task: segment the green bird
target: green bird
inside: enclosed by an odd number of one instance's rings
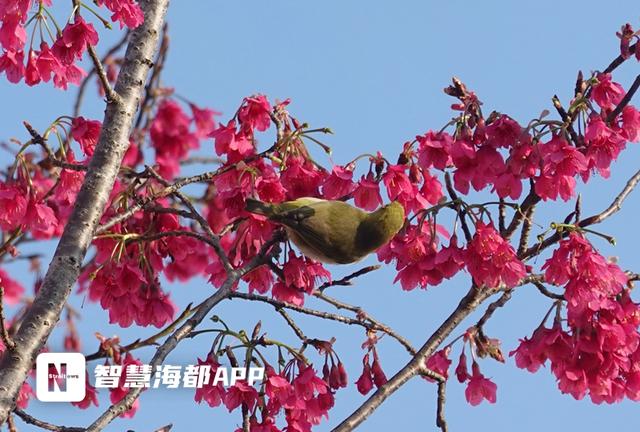
[[[290,201],[270,204],[249,198],[246,202],[246,210],[253,213],[263,215],[273,222],[283,225],[291,241],[308,257],[325,263],[346,264],[359,261],[392,239],[403,226],[405,217],[404,209],[401,204],[395,201],[371,213],[365,212],[342,201],[327,200],[305,197]]]

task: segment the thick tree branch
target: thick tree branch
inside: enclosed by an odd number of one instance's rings
[[[148,0],[140,2],[145,17],[144,23],[133,32],[115,88],[119,100],[107,104],[102,130],[81,189],[77,196],[73,211],[62,235],[42,285],[14,338],[19,349],[5,353],[0,364],[0,424],[5,423],[15,405],[19,390],[32,367],[34,361],[59,318],[73,285],[76,281],[85,255],[110,194],[124,154],[128,147],[133,117],[137,109],[141,94],[151,63],[168,4],[168,0]]]
[[[385,384],[381,387],[348,417],[335,428],[331,432],[344,432],[351,431],[359,425],[389,397],[410,379],[420,373],[424,366],[425,361],[437,348],[442,342],[460,323],[464,319],[486,299],[497,291],[490,289],[479,289],[473,286],[461,300],[457,307],[424,344],[411,360]]]

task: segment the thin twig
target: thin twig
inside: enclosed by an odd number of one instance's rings
[[[295,305],[264,296],[239,292],[234,292],[229,295],[230,299],[237,298],[252,301],[256,301],[269,304],[277,310],[284,308],[300,313],[328,320],[339,322],[350,325],[355,325],[363,327],[369,330],[374,330],[382,332],[395,339],[412,355],[416,352],[412,345],[403,337],[398,334],[387,326],[367,316],[364,320],[349,317],[332,313]],[[360,310],[350,305],[349,310]]]
[[[448,428],[447,423],[445,418],[444,409],[446,401],[446,380],[441,380],[443,381],[438,382],[437,403],[436,426],[440,428],[442,432],[447,432]]]
[[[184,206],[188,208],[194,218],[205,232],[210,241],[211,244],[227,272],[232,270],[232,267],[227,256],[220,243],[220,238],[214,233],[206,219],[200,215],[188,198],[183,193],[178,190],[176,190],[171,193],[178,198],[182,202]],[[171,185],[167,180],[162,177],[151,167],[147,166],[147,171],[165,187],[170,187]]]
[[[324,283],[318,287],[318,291],[322,292],[326,289],[332,286],[349,286],[353,285],[352,279],[356,278],[363,275],[381,268],[381,265],[371,265],[373,266],[368,266],[354,272],[338,280],[330,281]]]
[[[640,169],[627,181],[625,186],[608,207],[600,213],[593,215],[579,222],[578,226],[583,228],[592,225],[600,223],[620,210],[622,205],[625,200],[635,188],[640,181]],[[556,232],[552,235],[538,244],[530,247],[524,253],[519,255],[520,260],[526,260],[537,255],[543,250],[557,242],[569,234],[565,231],[561,232]]]
[[[616,107],[607,117],[607,122],[612,123],[622,111],[629,103],[634,95],[637,91],[640,86],[640,75],[637,75],[634,81],[625,95]]]
[[[541,293],[547,297],[556,300],[565,300],[564,296],[563,295],[554,293],[547,289],[541,281],[542,280],[531,280],[531,284],[533,284],[540,292]]]
[[[516,210],[513,218],[506,229],[505,232],[501,233],[505,239],[510,239],[513,234],[517,229],[520,224],[526,218],[526,214],[531,207],[536,205],[540,201],[540,197],[535,193],[533,183],[531,180],[529,194],[525,198],[520,205]]]
[[[17,408],[12,411],[26,423],[54,432],[85,432],[86,429],[81,427],[74,427],[60,426],[49,423],[38,419],[28,414],[22,410]]]
[[[472,236],[466,220],[466,213],[459,202],[458,196],[452,184],[451,178],[448,172],[445,175],[445,182],[446,188],[448,192],[452,201],[456,202],[454,208],[458,214],[465,237],[468,243],[472,240]]]
[[[119,95],[115,92],[110,83],[103,67],[102,63],[97,54],[94,47],[87,43],[87,50],[92,61],[97,75],[100,81],[106,97],[108,103],[113,103],[118,101]]]
[[[96,73],[95,69],[91,69],[88,74],[83,80],[78,89],[78,93],[76,97],[76,101],[74,105],[73,114],[73,119],[79,116],[82,104],[86,90],[87,86],[91,79]],[[129,31],[126,31],[122,39],[111,48],[109,50],[101,59],[101,64],[105,62],[125,45],[128,39],[129,35]]]
[[[15,350],[16,344],[10,336],[5,325],[4,302],[4,286],[0,285],[0,336],[5,346],[11,351]],[[0,279],[0,284],[3,282]]]
[[[299,339],[304,343],[306,343],[308,339],[304,334],[300,328],[290,316],[281,308],[280,307],[277,311],[283,318],[291,328]]]

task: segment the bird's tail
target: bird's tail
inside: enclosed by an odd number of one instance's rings
[[[263,215],[267,217],[272,217],[274,214],[273,206],[271,204],[267,204],[261,201],[247,197],[246,202],[245,210],[252,213]]]

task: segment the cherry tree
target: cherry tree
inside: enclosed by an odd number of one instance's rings
[[[640,399],[640,309],[631,296],[638,274],[599,253],[596,241],[616,242],[596,226],[617,212],[640,180],[639,170],[599,213],[584,215],[576,186],[597,176],[608,178],[613,164],[628,144],[640,141],[640,113],[630,102],[640,84],[640,75],[626,88],[615,80],[615,71],[623,62],[640,62],[639,35],[628,23],[617,33],[621,43],[611,64],[587,76],[578,72],[573,98],[565,102],[554,96],[549,109],[522,125],[507,113],[483,112],[481,98],[456,77],[444,92],[453,98],[451,121],[409,138],[392,156],[372,151],[339,165],[322,164],[314,154],[331,151],[322,138],[332,130],[295,117],[295,101],[273,100],[262,94],[246,95],[233,115],[223,118],[215,109],[194,104],[160,81],[170,44],[164,21],[168,0],[96,0],[93,6],[73,0],[66,22],[53,18],[51,0],[0,0],[0,70],[12,84],[33,86],[51,84],[63,91],[79,87],[72,115],[60,115],[41,131],[24,122],[24,138],[4,145],[14,156],[0,177],[0,349],[0,421],[14,428],[15,417],[47,430],[100,431],[118,416],[131,417],[140,409],[143,389],[124,386],[125,375],[109,393],[111,404],[88,426],[55,425],[28,414],[34,362],[62,317],[65,350],[79,351],[78,312],[66,303],[75,291],[107,310],[110,324],[158,328],[153,336],[128,342],[99,335],[92,352],[84,352],[88,362],[124,366],[148,364],[156,368],[187,339],[198,338],[206,346],[197,362],[212,368],[264,366],[266,378],[253,386],[243,379],[229,387],[208,383],[194,392],[193,400],[237,415],[244,431],[308,431],[329,418],[336,393],[350,385],[367,397],[348,417],[335,421],[334,431],[352,431],[407,381],[416,378],[430,382],[436,395],[435,425],[446,432],[445,399],[447,382],[453,378],[466,385],[465,398],[471,405],[496,402],[497,385],[481,371],[486,361],[506,362],[498,340],[485,333],[485,325],[521,286],[533,285],[549,302],[540,322],[509,355],[519,369],[555,375],[559,392],[598,403]],[[408,217],[399,234],[375,253],[380,265],[351,268],[340,278],[290,245],[282,227],[244,209],[248,197],[275,203],[302,197],[348,201],[369,212],[389,201],[399,201]],[[331,287],[349,285],[383,265],[392,266],[401,290],[425,289],[464,274],[469,287],[453,311],[418,347],[356,304],[345,303]],[[259,322],[250,333],[229,327],[214,309],[229,298],[268,304],[291,330],[290,340],[271,339]],[[334,345],[337,334],[308,335],[298,323],[300,314],[344,324],[344,331],[363,331],[362,365],[344,365]],[[31,258],[20,253],[24,244],[57,240],[45,277],[33,285],[34,296],[10,274],[14,261]],[[200,303],[178,311],[164,281],[185,282],[197,276],[207,277],[213,294]],[[400,370],[386,370],[377,346],[383,336],[398,343],[409,355]],[[82,104],[95,82],[105,105],[104,119],[84,118]],[[560,202],[572,202],[572,210],[552,221],[535,220],[535,209],[543,206],[560,209]],[[123,38],[112,47],[101,47],[98,27],[119,26]],[[80,409],[98,406],[97,389],[90,384],[84,401],[73,403]],[[461,327],[462,321],[479,308],[483,314],[469,327]],[[151,359],[138,358],[138,348],[155,347]],[[325,307],[315,310],[304,303],[311,297]],[[184,173],[196,164],[207,168],[196,175]],[[92,64],[88,72],[80,67],[86,53]],[[1,306],[20,305],[10,317]],[[358,376],[347,376],[347,368],[361,371]]]

